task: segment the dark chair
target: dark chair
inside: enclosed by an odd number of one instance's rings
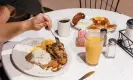
[[[84,8],[89,8],[102,9],[108,10],[116,12],[119,12],[117,10],[120,0],[84,0]],[[80,8],[83,8],[82,4],[82,0],[79,0],[80,6]],[[90,5],[87,5],[88,4]]]
[[[9,79],[6,74],[3,68],[4,67],[0,67],[0,80],[9,80]]]
[[[53,11],[53,10],[47,7],[43,7],[44,11],[47,12]]]
[[[42,14],[43,13],[53,11],[53,10],[47,7],[44,7],[42,1],[43,0],[39,0],[39,1],[41,5]]]

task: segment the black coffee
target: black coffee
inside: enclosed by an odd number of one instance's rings
[[[71,21],[68,19],[65,20],[61,20],[58,22],[65,23]]]

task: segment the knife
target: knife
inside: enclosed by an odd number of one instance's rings
[[[79,79],[79,80],[83,80],[88,77],[92,75],[95,71],[91,71],[91,72],[86,73],[84,76]]]

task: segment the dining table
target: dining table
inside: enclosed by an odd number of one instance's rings
[[[13,48],[17,44],[21,41],[27,38],[41,38],[50,39],[54,38],[51,32],[47,30],[44,29],[44,28],[38,31],[32,31],[34,30],[27,31],[15,37],[4,44],[3,46],[1,56],[2,54],[2,61],[4,69],[6,73],[10,80],[79,80],[82,76],[91,71],[95,71],[92,75],[86,78],[85,80],[133,80],[133,58],[120,47],[117,44],[116,47],[116,51],[115,58],[111,59],[106,58],[103,54],[101,54],[100,59],[98,65],[94,66],[90,66],[85,63],[83,56],[84,55],[80,54],[85,52],[85,48],[83,47],[77,47],[75,43],[78,32],[76,28],[71,27],[69,36],[67,37],[61,37],[57,34],[55,33],[55,34],[60,40],[64,45],[68,47],[70,51],[70,55],[69,66],[67,66],[66,70],[64,70],[62,74],[59,74],[55,76],[49,77],[37,77],[25,74],[19,70],[13,65],[11,57]],[[126,24],[127,20],[131,18],[131,17],[116,12],[98,9],[82,8],[72,8],[70,9],[65,9],[57,10],[45,13],[43,13],[47,15],[51,18],[52,22],[52,28],[55,32],[56,31],[58,27],[58,21],[59,19],[68,18],[71,20],[72,20],[73,16],[79,12],[81,12],[83,13],[89,18],[100,16],[106,17],[107,18],[111,21],[115,23],[117,26],[115,31],[107,35],[111,38],[113,38],[118,39],[120,30],[126,29]]]

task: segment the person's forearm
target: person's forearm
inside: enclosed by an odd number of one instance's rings
[[[24,31],[28,30],[27,27],[28,26],[30,26],[30,23],[28,21],[30,20],[26,20],[26,21],[19,22],[15,22],[3,24],[0,24],[0,42],[4,42],[18,35],[19,34],[23,33]]]

